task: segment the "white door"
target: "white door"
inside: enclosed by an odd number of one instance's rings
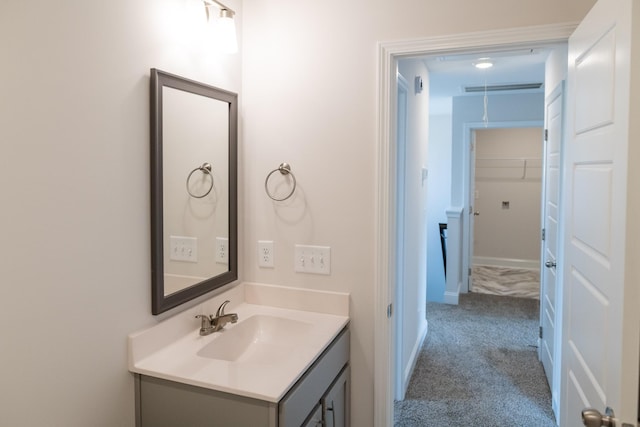
[[[614,409],[617,427],[625,423],[636,427],[638,411],[640,308],[639,226],[640,184],[636,170],[640,159],[639,88],[640,81],[639,8],[638,0],[599,0],[569,40],[567,95],[567,138],[565,166],[566,189],[564,203],[566,224],[564,238],[565,255],[563,269],[563,363],[561,385],[561,415],[563,427],[583,425],[580,414],[584,407],[592,407],[603,412],[606,406]],[[636,30],[632,37],[633,20]]]
[[[548,97],[545,102],[545,117],[546,123],[544,153],[545,159],[544,163],[545,167],[543,189],[543,231],[541,284],[540,305],[540,324],[541,328],[539,354],[550,387],[554,395],[554,371],[556,363],[555,353],[556,321],[557,264],[558,254],[558,240],[560,177],[562,128],[563,120],[563,84],[560,84]]]
[[[468,266],[467,289],[469,292],[473,290],[473,260],[475,240],[475,217],[480,215],[476,205],[475,165],[476,161],[476,130],[472,130],[470,135],[469,154],[469,191],[468,195],[469,217],[469,226],[467,250],[468,256]]]
[[[403,365],[404,356],[403,352],[404,344],[404,310],[403,306],[404,296],[404,276],[406,267],[405,242],[405,214],[406,210],[405,185],[406,157],[408,85],[402,75],[398,74],[397,79],[398,100],[397,109],[397,182],[396,193],[397,197],[396,204],[396,223],[397,227],[396,256],[396,269],[395,310],[398,315],[394,316],[395,322],[395,400],[403,400],[408,381],[405,381]]]

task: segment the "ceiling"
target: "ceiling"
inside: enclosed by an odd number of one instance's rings
[[[430,91],[430,98],[448,98],[453,96],[476,95],[484,93],[465,93],[465,86],[484,86],[512,84],[527,83],[544,83],[545,62],[552,47],[547,46],[543,47],[514,49],[499,51],[479,51],[472,53],[466,53],[424,57],[423,59],[429,71]],[[483,70],[475,68],[474,63],[478,63],[480,58],[488,58],[494,65],[490,68]],[[527,89],[528,92],[544,92],[544,85],[539,89]],[[492,93],[512,93],[512,91],[500,91]]]

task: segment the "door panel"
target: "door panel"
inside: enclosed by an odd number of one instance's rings
[[[547,135],[545,143],[545,160],[543,216],[545,235],[543,245],[542,264],[548,261],[557,263],[558,255],[557,247],[558,231],[559,197],[561,150],[560,152],[563,126],[563,103],[564,95],[562,83],[551,94],[545,102],[545,111]],[[553,267],[543,267],[541,278],[541,324],[543,332],[540,342],[540,356],[551,391],[555,391],[554,382],[556,360],[555,351],[556,329],[557,322],[556,315],[557,269]]]
[[[582,250],[590,253],[589,255],[603,264],[608,264],[611,254],[611,245],[610,232],[612,225],[612,202],[611,198],[612,188],[612,164],[603,163],[597,164],[574,164],[573,177],[574,186],[573,205],[573,212],[583,211],[588,214],[579,214],[574,217],[572,238],[580,241]]]
[[[633,278],[635,263],[626,263],[626,253],[629,223],[628,197],[634,190],[628,176],[629,151],[630,113],[631,103],[638,103],[630,94],[633,87],[630,58],[640,50],[630,43],[635,12],[633,0],[599,0],[569,40],[568,100],[567,107],[568,129],[565,168],[566,173],[564,242],[563,365],[561,406],[563,426],[582,426],[581,410],[588,406],[603,411],[608,405],[616,412],[618,425],[623,422],[636,424],[638,409],[638,371],[640,324],[637,284]]]
[[[581,133],[613,122],[613,117],[615,66],[615,29],[609,31],[586,50],[580,54],[575,63],[576,101],[576,112],[575,125],[576,133]]]

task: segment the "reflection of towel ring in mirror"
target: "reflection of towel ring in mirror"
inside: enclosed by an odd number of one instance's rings
[[[277,201],[283,201],[288,199],[292,196],[296,189],[296,184],[297,186],[295,175],[291,171],[291,166],[287,163],[281,163],[277,169],[275,169],[268,174],[265,180],[265,190],[267,194],[272,200]],[[293,181],[293,186],[289,194],[281,198],[276,198],[269,190],[268,186],[268,182],[271,176],[278,171],[283,175],[290,175]]]
[[[186,186],[188,194],[192,197],[197,198],[203,198],[209,194],[213,188],[214,182],[212,173],[212,167],[210,163],[203,163],[202,166],[197,167],[190,172],[187,178],[186,182]],[[196,195],[192,193],[189,187],[189,184],[191,177],[196,171],[202,171],[204,175],[208,175],[211,180],[209,188],[204,194],[200,195]]]

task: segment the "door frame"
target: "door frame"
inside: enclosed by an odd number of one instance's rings
[[[395,275],[397,266],[395,249],[397,220],[395,213],[396,189],[396,153],[394,141],[396,133],[397,97],[396,75],[399,58],[468,52],[483,49],[512,49],[518,47],[566,42],[578,23],[560,23],[556,24],[441,36],[422,39],[378,43],[378,101],[376,181],[377,186],[375,205],[376,222],[375,229],[375,254],[376,258],[374,302],[374,391],[374,426],[379,427],[393,425],[393,386],[394,382],[393,347],[395,333],[390,316],[395,299],[396,284]],[[460,271],[447,271],[455,280],[447,281],[447,289],[451,283],[458,288],[452,290],[458,293],[460,284]],[[461,250],[458,242],[454,250]]]
[[[475,183],[475,177],[472,164],[475,164],[475,147],[473,147],[475,131],[485,129],[507,129],[530,128],[537,128],[544,129],[544,120],[522,120],[520,121],[504,121],[490,122],[486,124],[482,122],[471,122],[465,123],[463,132],[464,164],[470,166],[463,168],[463,198],[469,205],[469,210],[471,209],[470,200],[472,200]],[[474,220],[472,212],[467,212],[467,220],[463,220],[463,230],[462,237],[466,240],[467,250],[463,251],[462,270],[463,274],[460,289],[461,293],[469,292],[471,288],[471,274],[464,275],[464,271],[471,271],[473,266]]]

